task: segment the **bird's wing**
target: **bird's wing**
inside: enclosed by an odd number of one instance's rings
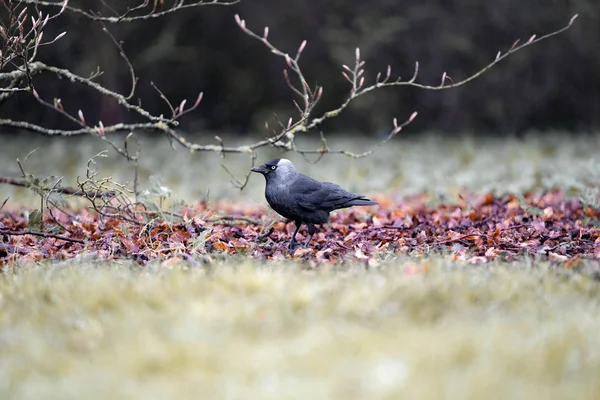
[[[309,210],[325,210],[329,211],[349,206],[346,204],[351,201],[362,197],[363,196],[353,194],[346,191],[336,184],[328,182],[320,182],[301,174],[290,188],[290,193],[297,202],[299,207]]]

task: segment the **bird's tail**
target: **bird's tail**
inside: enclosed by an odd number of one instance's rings
[[[354,199],[347,203],[347,206],[367,206],[378,205],[379,203],[366,198],[356,198],[358,199]]]

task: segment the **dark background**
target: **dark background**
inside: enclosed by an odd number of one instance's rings
[[[510,57],[473,82],[456,89],[433,91],[411,88],[389,88],[375,91],[358,100],[338,118],[322,126],[326,132],[340,131],[376,135],[390,129],[393,116],[405,120],[415,109],[420,115],[406,132],[440,131],[446,133],[466,132],[508,134],[538,130],[593,131],[600,127],[600,2],[596,0],[492,1],[468,0],[372,0],[324,0],[288,1],[244,0],[233,7],[204,6],[173,13],[157,19],[107,25],[113,35],[122,42],[139,78],[137,95],[151,112],[169,114],[168,109],[150,85],[151,80],[176,104],[187,98],[190,105],[201,90],[205,98],[198,110],[182,119],[182,128],[191,133],[213,131],[243,134],[263,131],[264,122],[275,112],[284,120],[294,114],[292,95],[283,78],[284,60],[273,55],[259,42],[244,34],[235,23],[234,14],[239,14],[251,29],[260,34],[266,24],[270,27],[270,40],[281,49],[294,55],[302,39],[309,41],[300,63],[310,84],[316,82],[324,86],[324,96],[316,115],[339,105],[348,91],[348,84],[341,75],[341,64],[353,64],[355,47],[359,47],[366,63],[367,84],[391,63],[394,76],[411,77],[415,60],[421,64],[419,83],[438,85],[443,71],[457,81],[475,72],[494,59],[498,50],[506,51],[518,37],[524,42],[533,34],[542,35],[565,26],[574,14],[580,14],[573,27],[565,33],[525,49]],[[130,85],[128,72],[115,47],[101,30],[101,25],[76,14],[67,13],[47,26],[45,39],[67,30],[67,35],[56,44],[42,49],[37,59],[87,76],[99,66],[104,73],[99,82],[112,89],[127,93]],[[102,120],[104,124],[136,121],[136,117],[108,99],[51,75],[35,77],[34,82],[41,96],[48,100],[60,96],[65,107],[74,114],[81,108],[89,123]],[[64,118],[38,105],[26,93],[14,97],[0,106],[0,116],[40,123],[48,127],[73,128]],[[100,1],[73,1],[69,4],[110,14]],[[118,9],[139,4],[141,0],[115,0],[111,4]]]

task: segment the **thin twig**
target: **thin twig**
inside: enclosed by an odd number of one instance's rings
[[[80,239],[72,238],[60,235],[50,233],[34,231],[27,230],[21,231],[14,231],[7,229],[0,228],[0,233],[11,236],[16,236],[31,235],[38,236],[46,238],[53,238],[66,241],[78,243],[85,244],[85,241]]]
[[[225,221],[244,221],[250,224],[257,225],[261,225],[262,221],[248,217],[242,216],[225,215],[223,216],[217,216],[206,219],[203,221],[215,224],[217,224],[221,223]]]
[[[52,192],[59,193],[67,195],[79,196],[84,197],[88,196],[99,197],[114,197],[117,193],[114,191],[86,191],[79,189],[68,187],[56,187],[52,189]],[[0,177],[0,184],[9,184],[15,186],[30,188],[31,184],[24,179],[7,177]]]
[[[94,21],[102,21],[108,23],[125,23],[140,20],[148,20],[161,17],[171,13],[195,7],[212,5],[217,6],[230,6],[238,3],[242,0],[222,1],[213,0],[207,1],[202,0],[192,3],[186,4],[181,0],[177,0],[175,5],[162,11],[158,12],[151,11],[145,14],[129,17],[128,14],[138,9],[141,9],[150,2],[146,0],[142,5],[130,9],[125,13],[119,16],[110,17],[106,17],[92,13],[76,7],[66,6],[66,10],[75,13],[80,14]],[[63,2],[55,2],[39,0],[21,0],[22,3],[42,6],[63,7]],[[155,5],[158,2],[154,1]]]

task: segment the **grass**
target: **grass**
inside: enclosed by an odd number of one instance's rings
[[[357,264],[336,270],[327,268],[308,270],[297,264],[256,265],[250,262],[218,264],[209,269],[188,269],[179,265],[142,270],[129,266],[68,264],[27,268],[5,275],[0,282],[0,397],[4,399],[198,398],[299,399],[313,398],[368,399],[410,398],[415,399],[533,399],[595,399],[600,391],[600,285],[585,275],[556,273],[543,264],[532,267],[496,264],[483,267],[465,267],[436,256],[425,260],[395,259],[369,272]]]
[[[566,272],[562,265],[533,260],[477,266],[463,265],[441,255],[417,259],[387,254],[378,267],[367,270],[360,264],[318,268],[295,262],[260,264],[239,257],[197,268],[170,262],[140,268],[127,262],[95,263],[84,260],[8,268],[0,278],[0,399],[198,399],[399,399],[597,399],[600,395],[600,287],[593,273]],[[451,202],[461,190],[509,192],[558,187],[577,195],[584,187],[597,186],[600,174],[595,162],[600,144],[590,136],[563,137],[551,134],[512,139],[465,138],[457,141],[437,136],[395,141],[368,159],[358,161],[332,157],[316,167],[293,158],[302,170],[320,179],[337,181],[352,190],[366,193],[385,192],[402,196],[425,192]],[[235,199],[262,203],[263,182],[256,177],[243,193],[232,189],[216,155],[191,155],[167,150],[166,144],[146,139],[141,165],[141,185],[147,185],[150,172],[158,174],[185,201],[199,200],[210,190],[212,202]],[[67,175],[67,184],[84,171],[85,160],[102,149],[90,141],[24,139],[28,146],[43,148],[26,163],[33,173]],[[131,170],[115,157],[98,162],[100,172],[123,180],[131,177]],[[22,190],[2,186],[2,197],[11,196],[10,204],[37,206],[36,197]],[[0,153],[4,157],[24,157],[23,141],[4,141]],[[248,169],[246,158],[227,157],[226,162],[236,174]],[[364,148],[367,141],[337,142],[331,139],[330,146]],[[5,165],[1,175],[17,174],[16,166]],[[279,155],[266,151],[259,156],[259,161]],[[587,271],[598,272],[598,263],[588,262]]]
[[[257,163],[284,156],[291,159],[301,171],[322,180],[337,182],[350,190],[370,195],[376,193],[392,193],[400,197],[428,192],[444,201],[455,201],[458,192],[465,191],[504,193],[556,187],[578,193],[585,186],[598,186],[600,179],[600,140],[592,134],[569,134],[558,132],[532,133],[522,139],[507,137],[492,137],[469,135],[459,138],[433,134],[407,138],[400,136],[376,151],[372,156],[357,160],[338,155],[327,156],[318,164],[309,164],[301,156],[265,148],[257,154]],[[221,165],[225,165],[238,178],[242,179],[249,170],[251,160],[245,155],[228,155],[223,159],[218,154],[206,153],[192,154],[180,148],[172,151],[164,136],[146,135],[141,138],[142,153],[139,164],[140,186],[142,190],[153,186],[149,176],[158,176],[182,201],[191,202],[207,198],[214,203],[220,200],[239,200],[264,204],[264,179],[256,174],[251,177],[250,183],[242,192],[231,185],[231,178]],[[108,150],[108,158],[98,158],[95,166],[101,178],[109,176],[122,183],[133,180],[133,169],[103,142],[86,138],[51,138],[25,134],[20,137],[3,138],[0,154],[3,160],[23,159],[32,149],[39,148],[25,163],[27,172],[40,177],[51,175],[64,176],[64,184],[75,185],[77,176],[84,176],[88,159],[103,150]],[[329,144],[331,148],[361,152],[370,148],[376,140],[369,138],[356,138],[330,137]],[[11,201],[37,208],[39,200],[25,189],[2,186],[2,196],[11,196]],[[0,175],[20,176],[20,172],[16,162],[7,162],[0,167]],[[299,148],[319,148],[318,135],[313,135],[313,140],[299,138]],[[229,145],[252,143],[255,138],[236,139],[221,135]],[[211,143],[213,135],[197,138],[200,143]]]

